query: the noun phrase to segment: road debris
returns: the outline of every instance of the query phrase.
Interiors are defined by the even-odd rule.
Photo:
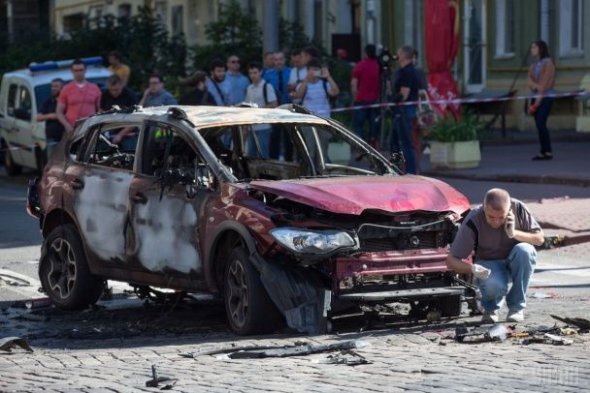
[[[470,329],[463,325],[457,326],[455,332],[455,340],[460,343],[476,343],[500,341],[504,341],[513,331],[513,327],[500,324],[494,324],[491,328],[477,327]]]
[[[573,344],[573,340],[572,339],[568,339],[563,337],[548,333],[545,333],[544,337],[546,338],[549,343],[556,345],[569,345]]]
[[[29,352],[33,352],[33,350],[28,343],[27,340],[20,337],[8,337],[0,339],[0,349],[7,352],[11,352],[13,348],[17,347],[17,346]]]
[[[366,364],[371,364],[372,362],[366,359],[366,358],[355,351],[351,350],[344,350],[334,354],[328,355],[323,363],[328,364],[342,364],[350,366],[354,366]]]
[[[540,299],[554,298],[558,298],[560,296],[555,292],[533,292],[527,297],[531,298]]]
[[[361,340],[349,340],[328,344],[310,344],[306,342],[298,342],[293,345],[277,346],[267,346],[233,347],[218,349],[207,351],[200,351],[180,354],[180,356],[194,358],[198,356],[207,355],[226,354],[225,357],[232,359],[246,359],[276,357],[303,356],[317,353],[339,351],[344,351],[361,348],[369,345],[368,342]]]
[[[159,387],[160,382],[170,382],[163,387],[159,389],[161,390],[168,390],[172,388],[176,383],[177,380],[175,379],[170,378],[166,377],[158,377],[158,376],[155,364],[151,366],[152,374],[152,379],[146,381],[146,387]]]
[[[580,333],[585,333],[590,331],[590,320],[582,318],[570,318],[557,316],[555,315],[551,315],[551,317],[557,320],[565,323],[571,326],[572,325],[577,327],[581,329]]]

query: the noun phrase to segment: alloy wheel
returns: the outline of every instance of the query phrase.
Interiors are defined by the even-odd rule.
[[[75,284],[77,269],[74,251],[69,242],[62,238],[58,238],[53,241],[50,247],[48,257],[49,267],[47,275],[48,283],[52,292],[58,295],[62,299],[67,299],[71,294]]]
[[[228,271],[227,292],[229,312],[232,320],[237,327],[242,327],[246,324],[246,320],[249,306],[248,301],[248,295],[249,293],[245,268],[243,264],[240,260],[235,260],[231,262]]]

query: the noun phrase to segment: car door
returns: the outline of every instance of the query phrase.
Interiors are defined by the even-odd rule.
[[[133,175],[135,152],[121,152],[119,148],[111,143],[109,138],[112,130],[120,129],[122,125],[113,123],[94,125],[88,133],[86,139],[79,142],[85,144],[79,157],[79,161],[67,166],[65,173],[65,182],[71,188],[73,209],[91,262],[98,268],[110,265],[120,265],[127,262],[127,241],[126,234],[128,226],[129,210],[129,203],[128,194]]]
[[[37,161],[41,156],[38,145],[44,142],[44,137],[41,141],[34,136],[34,129],[38,123],[33,119],[33,115],[36,111],[35,105],[30,88],[25,84],[21,82],[18,87],[18,104],[14,111],[15,140],[20,148],[20,154],[19,161],[14,160],[19,164],[29,168],[39,168]]]
[[[4,115],[2,119],[2,136],[6,142],[6,146],[9,150],[9,154],[14,162],[18,163],[22,163],[21,152],[21,148],[18,143],[18,129],[16,126],[15,111],[18,107],[18,90],[19,86],[16,80],[12,79],[6,79],[2,82],[8,84],[8,89],[6,101],[3,105],[2,111]]]
[[[140,156],[138,160],[136,173],[131,183],[129,195],[131,214],[130,224],[133,237],[131,251],[133,255],[145,269],[151,272],[172,272],[202,278],[203,264],[198,239],[199,211],[205,198],[209,172],[190,137],[180,129],[164,123],[148,122],[144,128]]]

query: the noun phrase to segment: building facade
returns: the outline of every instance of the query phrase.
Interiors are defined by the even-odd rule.
[[[529,49],[532,42],[540,38],[547,42],[557,67],[556,89],[558,93],[574,92],[580,89],[590,90],[590,29],[583,22],[590,20],[590,2],[582,0],[458,0],[460,12],[461,46],[453,72],[463,94],[499,95],[516,89],[516,96],[528,95],[527,74],[530,62]],[[384,45],[393,48],[406,44],[416,47],[420,53],[424,53],[424,10],[427,0],[383,0],[380,5],[384,11],[379,22]],[[590,116],[586,121],[587,104],[576,98],[556,100],[550,121],[550,128],[576,128],[590,132]],[[519,129],[534,129],[533,119],[523,113],[523,100],[514,100],[508,107],[507,126]]]

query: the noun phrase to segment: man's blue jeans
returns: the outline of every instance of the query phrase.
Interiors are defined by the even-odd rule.
[[[515,245],[505,260],[478,260],[476,263],[491,270],[490,276],[485,280],[478,279],[477,283],[482,295],[481,303],[486,312],[492,312],[500,308],[505,295],[508,308],[511,313],[519,311],[526,307],[526,294],[530,280],[535,269],[537,253],[533,245],[526,243],[520,243]],[[513,284],[508,292],[508,286],[511,281]]]
[[[415,174],[417,173],[416,157],[413,149],[412,138],[413,122],[416,115],[416,105],[407,105],[405,106],[399,106],[395,108],[390,141],[390,152],[398,152],[400,144],[406,160],[406,173]]]

